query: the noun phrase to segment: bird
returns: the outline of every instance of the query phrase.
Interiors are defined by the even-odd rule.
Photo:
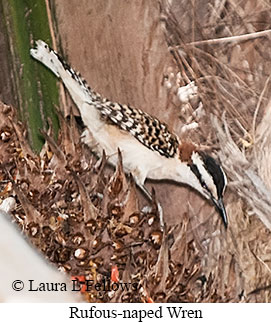
[[[61,79],[79,110],[83,122],[86,128],[82,134],[82,141],[89,146],[94,153],[101,157],[105,151],[108,163],[116,166],[118,161],[118,151],[120,150],[122,156],[123,168],[126,173],[132,175],[137,185],[151,201],[152,196],[145,186],[146,179],[159,180],[168,180],[191,187],[213,204],[220,215],[226,228],[228,224],[228,219],[223,200],[224,192],[227,185],[227,177],[220,164],[212,157],[194,143],[182,140],[170,130],[166,123],[161,121],[140,109],[106,99],[92,89],[83,78],[64,61],[58,53],[42,40],[38,40],[35,47],[30,49],[31,56],[42,63]],[[162,209],[159,203],[159,209],[162,214]]]

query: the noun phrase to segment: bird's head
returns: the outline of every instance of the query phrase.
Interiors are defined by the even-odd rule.
[[[222,168],[216,160],[204,152],[200,152],[194,151],[191,156],[191,163],[189,166],[192,172],[196,178],[199,184],[196,188],[200,193],[208,199],[212,201],[222,218],[224,224],[227,228],[228,221],[226,212],[223,201],[223,196],[227,183],[227,178]]]
[[[190,179],[185,182],[196,190],[207,199],[211,201],[215,206],[221,217],[226,228],[228,224],[228,221],[226,212],[223,201],[223,196],[227,183],[227,178],[222,168],[217,161],[206,153],[197,149],[194,145],[190,144],[186,144],[181,146],[179,151],[181,160],[186,161],[190,173],[189,178]]]

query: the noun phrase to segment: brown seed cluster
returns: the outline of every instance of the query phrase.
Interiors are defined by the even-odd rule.
[[[10,196],[16,197],[17,205],[13,215],[24,233],[29,237],[31,241],[46,257],[63,271],[80,280],[92,280],[96,283],[105,284],[106,290],[90,289],[92,290],[81,289],[87,301],[94,302],[147,302],[151,300],[161,302],[169,301],[190,302],[203,300],[202,284],[197,280],[201,275],[198,251],[193,241],[186,236],[187,216],[177,228],[169,228],[161,232],[155,197],[151,206],[144,207],[145,211],[141,211],[134,182],[124,174],[120,155],[118,166],[114,173],[105,167],[105,156],[98,162],[88,149],[80,143],[80,137],[72,119],[67,122],[60,114],[61,130],[58,143],[54,141],[50,129],[44,136],[46,140],[44,147],[39,155],[34,154],[27,143],[26,134],[22,125],[17,120],[13,109],[1,104],[0,109],[0,199]],[[113,279],[115,284],[128,283],[128,289],[109,290]]]

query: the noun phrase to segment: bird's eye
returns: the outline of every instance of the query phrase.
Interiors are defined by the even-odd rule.
[[[203,188],[207,190],[208,188],[205,182],[203,182],[202,185]]]

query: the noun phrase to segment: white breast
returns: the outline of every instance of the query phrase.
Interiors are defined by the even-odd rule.
[[[122,154],[124,171],[127,173],[132,173],[135,179],[138,184],[144,184],[144,182],[147,177],[153,179],[162,179],[169,178],[169,172],[168,170],[169,164],[173,166],[175,162],[174,158],[167,158],[141,144],[139,141],[126,131],[120,129],[114,125],[104,123],[98,130],[92,131],[88,130],[84,132],[82,136],[83,142],[87,144],[98,156],[101,156],[103,151],[104,150],[108,158],[109,163],[115,166],[118,161],[118,147]]]

